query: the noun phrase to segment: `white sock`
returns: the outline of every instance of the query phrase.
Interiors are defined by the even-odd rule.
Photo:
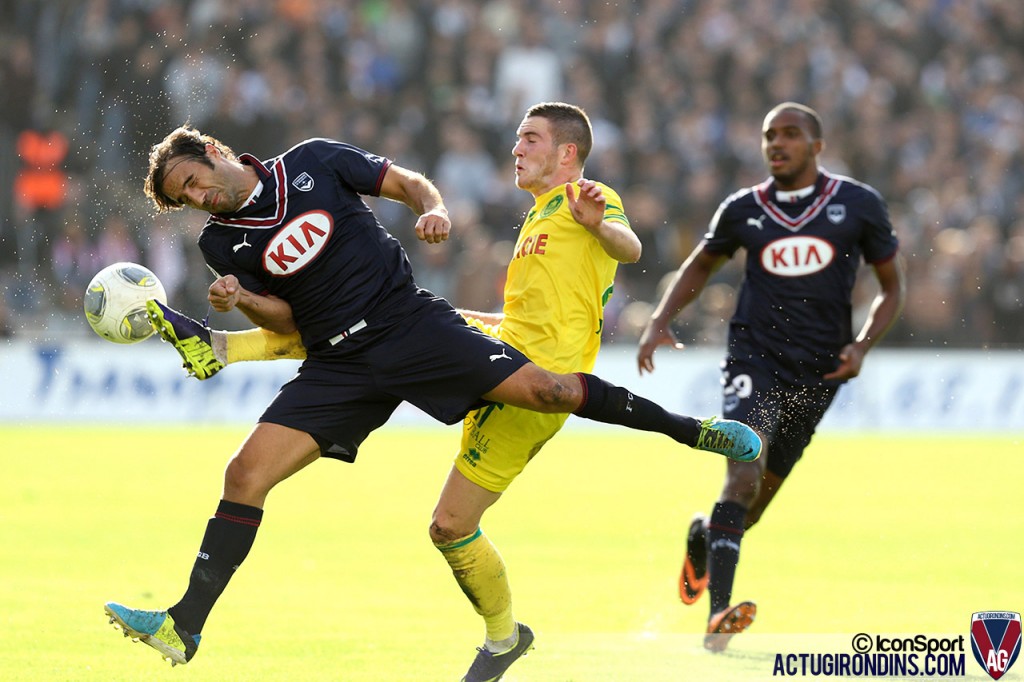
[[[515,647],[518,642],[519,635],[518,626],[513,634],[513,635],[505,639],[497,641],[489,639],[485,639],[484,648],[492,653],[499,654],[510,650]]]
[[[227,364],[227,335],[225,332],[217,330],[211,330],[211,345],[215,358],[222,363]]]

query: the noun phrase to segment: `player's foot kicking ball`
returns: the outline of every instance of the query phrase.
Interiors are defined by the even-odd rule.
[[[148,317],[152,326],[162,339],[172,345],[183,359],[183,366],[190,375],[202,380],[209,378],[226,366],[216,358],[211,342],[211,330],[199,322],[180,313],[152,298],[146,305]]]

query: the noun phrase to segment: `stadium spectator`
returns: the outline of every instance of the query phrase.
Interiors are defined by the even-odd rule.
[[[73,307],[79,307],[82,294],[94,275],[108,263],[102,262],[97,253],[96,246],[91,242],[76,213],[64,223],[60,234],[53,244],[49,257],[57,287],[64,291],[64,296],[72,298],[75,302]]]
[[[96,245],[97,257],[100,263],[105,265],[117,262],[138,262],[140,258],[140,250],[135,238],[135,231],[129,228],[127,219],[119,213],[111,213],[105,217]]]
[[[16,142],[21,132],[32,129],[37,76],[36,60],[29,37],[24,34],[10,35],[4,26],[0,31],[0,86],[5,94],[6,104],[0,108],[0,239],[9,246],[0,250],[0,269],[16,265],[19,259],[18,249],[14,245],[19,235],[15,232],[15,225],[23,220],[23,215],[16,215],[13,209],[17,194],[14,179],[24,166],[15,150]]]
[[[495,88],[499,109],[509,118],[528,107],[531,102],[553,101],[562,98],[562,68],[557,53],[547,45],[542,22],[526,13],[519,13],[517,26],[509,27],[517,37],[508,43],[499,53],[495,69]]]
[[[65,203],[67,176],[65,166],[69,145],[67,137],[59,130],[49,129],[25,129],[17,136],[17,152],[23,163],[14,183],[16,211],[15,216],[21,224],[17,237],[22,267],[36,269],[45,262],[46,249],[51,248],[59,229],[59,218]]]
[[[768,180],[730,195],[720,206],[704,238],[679,269],[642,333],[637,354],[639,372],[654,371],[653,354],[660,345],[681,348],[671,328],[671,320],[701,294],[714,272],[740,248],[746,249],[745,276],[730,324],[726,358],[722,365],[723,414],[754,426],[767,444],[765,456],[754,462],[728,462],[724,486],[709,518],[698,513],[688,531],[686,557],[679,583],[681,600],[693,605],[708,587],[711,607],[704,644],[711,651],[724,651],[731,636],[748,628],[757,613],[752,601],[731,602],[743,533],[759,520],[801,456],[842,383],[859,375],[865,356],[895,322],[903,303],[903,276],[896,239],[883,199],[873,188],[820,168],[817,162],[825,144],[820,116],[807,106],[787,101],[770,110],[763,122],[761,151],[771,176]],[[861,331],[853,338],[852,292],[862,257],[873,269],[880,288]]]
[[[444,148],[434,168],[433,179],[447,201],[454,204],[468,203],[478,206],[487,204],[492,191],[498,180],[495,161],[485,149],[478,133],[460,120],[452,119],[442,123],[442,135],[444,142]]]

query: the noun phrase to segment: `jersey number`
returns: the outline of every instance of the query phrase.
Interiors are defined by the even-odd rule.
[[[750,396],[753,390],[752,379],[749,374],[741,374],[729,379],[727,374],[726,379],[727,385],[724,391],[725,396],[734,395],[738,398],[742,399]]]

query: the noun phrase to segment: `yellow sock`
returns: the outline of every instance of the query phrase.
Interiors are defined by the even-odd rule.
[[[307,355],[298,333],[284,335],[275,333],[261,328],[255,328],[247,330],[225,333],[225,347],[226,365],[236,362],[281,359],[304,359]]]
[[[477,613],[484,618],[487,638],[495,643],[513,637],[516,632],[516,625],[512,614],[510,589],[503,560],[494,546],[479,528],[475,533],[448,544],[436,545],[449,564],[457,582],[472,604]]]

